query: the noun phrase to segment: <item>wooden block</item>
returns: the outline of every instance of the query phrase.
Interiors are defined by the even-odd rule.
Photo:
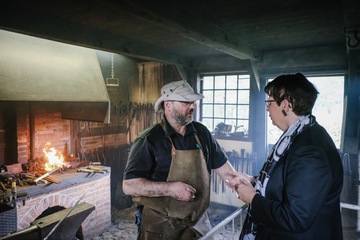
[[[15,174],[17,174],[23,172],[22,168],[21,163],[15,163],[17,164],[7,165],[6,166],[8,173]]]
[[[44,178],[46,180],[53,183],[58,183],[61,182],[57,179],[53,177],[49,176],[48,176]]]

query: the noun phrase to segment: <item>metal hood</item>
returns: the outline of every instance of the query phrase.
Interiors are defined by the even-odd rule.
[[[104,122],[106,120],[110,102],[109,97],[96,54],[94,50],[61,43],[37,38],[11,32],[0,30],[0,101],[43,102],[50,102],[59,103],[59,107],[62,113],[63,118],[72,119]]]

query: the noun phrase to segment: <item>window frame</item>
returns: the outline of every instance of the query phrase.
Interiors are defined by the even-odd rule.
[[[200,121],[204,121],[204,119],[209,119],[211,122],[211,127],[210,131],[213,132],[218,123],[223,122],[226,124],[229,124],[235,122],[236,125],[232,124],[232,131],[230,132],[235,132],[237,130],[235,127],[243,128],[244,132],[244,136],[237,136],[235,140],[249,140],[250,135],[251,101],[251,76],[247,73],[219,73],[215,74],[202,74],[200,77],[200,92],[203,94],[207,92],[212,92],[212,101],[208,102],[205,98],[200,101],[199,118]],[[215,96],[217,91],[223,91],[224,100],[220,102],[216,102]],[[208,78],[212,78],[212,88],[204,88],[204,78]],[[212,105],[212,116],[204,116],[204,107]],[[223,105],[224,109],[221,116],[215,116],[215,107],[217,106],[222,107]],[[223,87],[216,88],[216,78],[220,78],[218,77],[222,77],[224,81]],[[242,91],[246,91],[247,96],[245,101],[239,102],[239,96]],[[234,81],[229,78],[232,77],[236,77],[236,87],[228,87],[228,81]],[[232,108],[236,111],[233,117],[227,117],[227,109]],[[228,104],[227,97],[231,91],[234,97],[235,94],[235,100]],[[245,107],[244,111],[246,116],[238,117],[240,110]],[[246,80],[247,82],[241,86],[240,80]],[[242,121],[246,122],[243,127],[239,127]],[[204,123],[204,124],[209,128],[208,124]],[[215,136],[221,138],[221,135]]]

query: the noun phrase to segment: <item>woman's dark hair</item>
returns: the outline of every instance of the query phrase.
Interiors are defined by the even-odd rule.
[[[312,113],[312,109],[314,105],[317,98],[318,92],[314,85],[301,73],[282,75],[277,77],[272,81],[265,86],[264,91],[267,95],[273,97],[277,104],[280,106],[281,102],[285,99],[291,103],[293,111],[296,115],[300,116],[310,114]]]

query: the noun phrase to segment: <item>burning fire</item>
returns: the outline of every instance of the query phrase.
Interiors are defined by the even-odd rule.
[[[45,156],[48,160],[48,161],[45,165],[45,169],[46,171],[50,171],[60,167],[63,167],[64,163],[64,159],[63,155],[59,152],[53,147],[52,148],[50,143],[47,143],[45,147],[43,149]]]

